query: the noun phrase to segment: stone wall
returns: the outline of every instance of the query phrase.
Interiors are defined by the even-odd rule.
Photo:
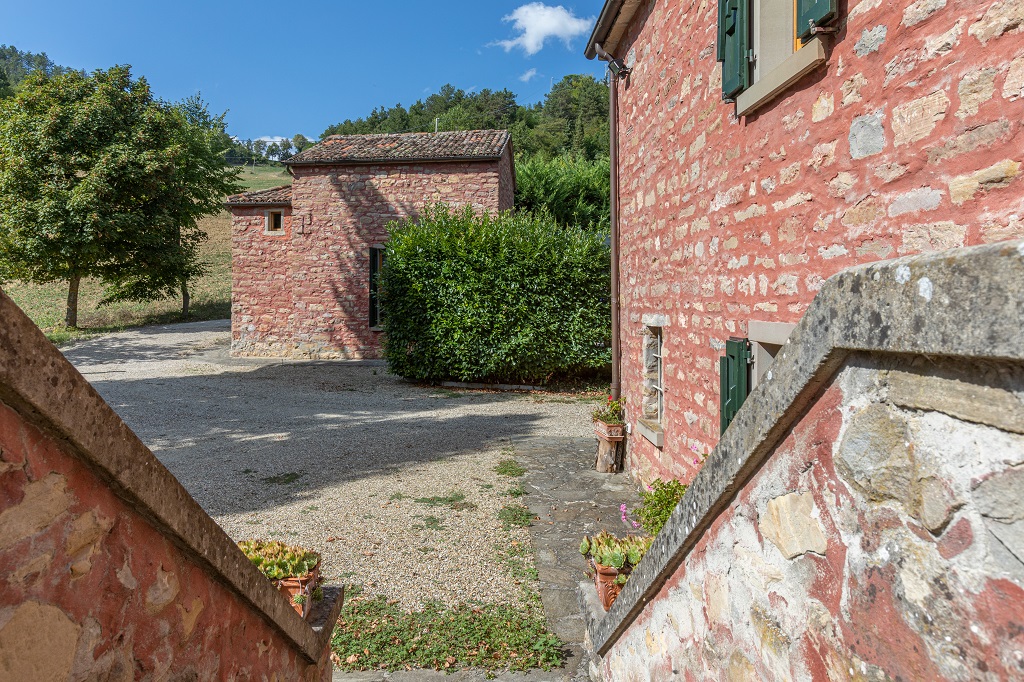
[[[319,634],[297,616],[286,599],[262,575],[11,300],[0,293],[0,448],[0,677],[5,680],[253,679],[330,680],[329,629]]]
[[[619,682],[668,679],[847,680],[1024,680],[1024,363],[1024,242],[1012,242],[856,267],[827,281],[765,378],[740,410],[609,612],[590,618],[587,636],[601,658],[594,677]]]
[[[711,526],[644,613],[604,658],[605,680],[668,680],[676,670],[682,679],[835,680],[1002,680],[1024,676],[1024,404],[1024,366],[946,363],[918,357],[897,362],[866,356],[851,359],[772,453],[768,463]]]
[[[513,183],[510,150],[499,161],[405,164],[370,166],[293,166],[292,217],[287,237],[268,236],[253,228],[251,211],[234,209],[233,230],[232,353],[238,355],[277,356],[299,358],[372,358],[380,355],[380,332],[369,327],[369,247],[386,243],[388,222],[415,216],[426,204],[439,202],[493,212],[511,207]]]
[[[938,0],[851,0],[841,3],[840,33],[829,39],[828,62],[753,115],[737,120],[733,105],[721,101],[721,68],[715,61],[717,2],[647,0],[633,20],[620,55],[634,71],[619,87],[623,391],[630,420],[642,414],[644,315],[664,314],[666,414],[663,451],[634,433],[629,445],[629,468],[638,478],[669,477],[690,481],[719,437],[718,359],[729,336],[746,336],[749,321],[795,323],[828,276],[857,263],[1024,236],[1021,167],[1024,157],[1024,0],[969,2]]]

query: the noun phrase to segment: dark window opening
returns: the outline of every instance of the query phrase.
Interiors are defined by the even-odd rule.
[[[382,320],[382,312],[380,307],[379,286],[379,278],[384,262],[384,249],[379,247],[370,247],[369,299],[369,324],[370,328],[379,327]]]

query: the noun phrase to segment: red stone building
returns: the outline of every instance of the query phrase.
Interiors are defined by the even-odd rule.
[[[722,395],[721,368],[746,371],[745,357],[721,364],[726,349],[752,353],[749,383],[756,383],[827,277],[858,263],[1024,236],[1024,132],[1024,0],[965,2],[958,0],[686,0],[606,0],[586,54],[613,59],[613,130],[617,138],[617,197],[621,384],[632,434],[627,459],[631,473],[646,481],[656,476],[691,480],[721,434],[720,404],[737,396]]]
[[[380,262],[389,222],[413,216],[427,204],[438,202],[495,212],[513,208],[514,172],[510,135],[505,131],[462,131],[389,135],[332,136],[286,161],[294,178],[293,185],[232,196],[227,202],[232,214],[232,354],[308,358],[370,358],[379,356],[380,344],[372,276]]]

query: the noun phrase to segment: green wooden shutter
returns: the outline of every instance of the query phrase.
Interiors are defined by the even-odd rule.
[[[812,21],[816,26],[824,26],[835,19],[838,15],[837,0],[797,0],[797,12],[796,25],[797,35],[801,40],[811,37],[810,25]]]
[[[751,356],[749,340],[743,338],[730,338],[726,343],[726,354],[720,360],[720,420],[721,434],[725,431],[749,394],[750,380],[750,360]]]
[[[380,320],[378,286],[378,281],[381,262],[382,264],[382,250],[377,248],[370,248],[369,303],[369,327],[378,327]]]
[[[717,58],[723,64],[722,79],[723,99],[730,101],[750,85],[750,64],[748,60],[748,53],[750,42],[749,0],[719,0],[719,12]]]

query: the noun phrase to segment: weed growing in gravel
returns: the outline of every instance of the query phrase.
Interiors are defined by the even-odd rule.
[[[429,515],[424,517],[424,527],[428,530],[442,530],[444,527],[441,522],[441,519],[435,516]]]
[[[445,505],[452,506],[465,501],[465,494],[459,491],[454,491],[446,496],[434,496],[430,497],[416,498],[414,502],[433,507]]]
[[[498,517],[502,522],[506,530],[515,527],[528,527],[533,519],[533,514],[526,506],[519,504],[514,504],[503,507],[498,513]]]
[[[508,489],[505,494],[510,497],[520,497],[526,495],[527,491],[519,484],[516,485]]]
[[[565,656],[564,643],[547,630],[542,610],[535,608],[526,611],[505,605],[447,607],[437,603],[427,603],[421,611],[407,611],[381,597],[372,600],[350,599],[346,604],[333,634],[332,648],[339,660],[339,668],[346,671],[383,669],[394,671],[414,667],[449,671],[464,667],[479,667],[490,671],[542,669],[549,670],[563,663]]]
[[[285,485],[293,483],[299,480],[305,474],[298,472],[288,472],[275,476],[267,477],[262,479],[262,483],[270,485]]]
[[[506,459],[501,461],[495,466],[494,471],[500,475],[511,477],[521,477],[526,473],[526,469],[521,466],[515,459]]]
[[[395,492],[389,497],[389,501],[400,501],[409,497],[400,492]]]
[[[517,580],[524,580],[536,581],[539,577],[537,570],[529,560],[530,552],[526,544],[516,541],[512,541],[506,544],[495,543],[496,554],[500,562],[507,570],[510,576]],[[532,594],[528,589],[527,593]]]
[[[481,489],[492,489],[494,488],[493,484],[480,484]]]

